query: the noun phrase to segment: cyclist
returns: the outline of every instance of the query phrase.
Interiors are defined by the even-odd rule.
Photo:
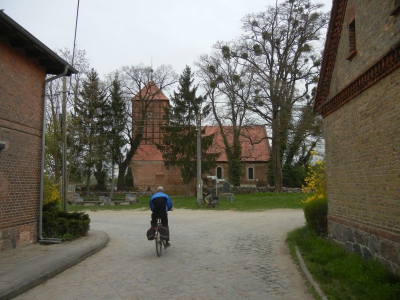
[[[172,210],[173,204],[169,196],[164,193],[164,188],[161,186],[159,186],[156,193],[150,198],[149,205],[152,212],[151,217],[151,226],[153,227],[157,226],[157,219],[161,217],[162,226],[167,227],[169,232],[168,220],[168,211]],[[166,247],[168,247],[172,244],[169,243],[169,234],[168,232],[168,237],[166,241]]]
[[[204,199],[207,205],[210,205],[211,204],[212,196],[211,190],[208,186],[204,186],[205,190],[204,191],[205,199]]]

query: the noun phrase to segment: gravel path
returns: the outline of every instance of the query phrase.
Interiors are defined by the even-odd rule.
[[[41,285],[16,298],[25,299],[180,299],[314,299],[307,291],[306,283],[289,255],[285,240],[286,233],[305,224],[304,216],[301,210],[281,210],[247,212],[175,210],[169,213],[171,240],[171,247],[163,251],[162,256],[157,258],[154,241],[147,241],[145,234],[150,224],[150,211],[90,212],[91,228],[106,232],[110,238],[108,246],[96,254]]]

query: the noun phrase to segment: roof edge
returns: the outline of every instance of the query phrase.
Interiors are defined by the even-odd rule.
[[[76,69],[58,55],[44,44],[35,37],[20,25],[5,13],[4,14],[4,10],[0,10],[0,21],[5,23],[16,31],[20,35],[30,41],[48,56],[55,61],[60,65],[60,70],[64,70],[66,66],[68,69],[66,76],[70,76],[71,74],[75,74],[80,73]],[[48,72],[46,65],[46,74],[50,74],[57,75],[53,72]],[[63,73],[61,71],[59,74]]]
[[[325,102],[327,97],[328,97],[330,84],[332,76],[333,69],[335,62],[337,51],[338,46],[341,34],[343,21],[347,5],[347,0],[333,0],[331,11],[331,15],[327,33],[327,37],[325,43],[324,51],[319,79],[313,105],[314,111],[318,112],[318,108]],[[340,23],[342,26],[335,26],[336,23]]]

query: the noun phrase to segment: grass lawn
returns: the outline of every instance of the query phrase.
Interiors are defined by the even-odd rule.
[[[294,249],[297,244],[308,269],[328,299],[343,299],[354,300],[358,299],[391,300],[400,299],[400,278],[392,275],[388,272],[376,261],[365,261],[359,255],[347,253],[343,249],[312,233],[305,226],[288,234],[287,240],[293,259],[297,262],[297,257]],[[292,193],[279,194],[271,193],[256,193],[254,194],[242,194],[236,195],[232,204],[229,199],[220,199],[220,206],[214,210],[253,211],[288,208],[293,209],[302,209],[302,200],[307,199],[309,195]],[[128,205],[96,206],[78,206],[72,205],[68,206],[68,211],[124,210],[133,209],[149,210],[149,197],[139,197],[140,201],[138,204]],[[196,197],[171,197],[174,205],[174,209],[213,210],[213,208],[197,208]],[[319,296],[315,293],[317,300]]]
[[[341,247],[319,237],[304,226],[288,234],[287,241],[293,258],[297,261],[297,257],[295,253],[295,245],[297,245],[305,263],[309,271],[328,299],[342,300],[345,299],[354,300],[358,299],[369,300],[391,300],[400,299],[400,278],[389,273],[384,267],[374,260],[363,260],[360,255],[353,253],[348,253]]]
[[[219,206],[216,210],[250,211],[257,211],[269,209],[285,208],[298,209],[302,209],[302,200],[305,200],[310,195],[298,193],[287,193],[283,194],[267,193],[256,193],[252,194],[237,194],[232,204],[229,198],[221,198]],[[69,205],[68,210],[69,212],[87,210],[93,211],[102,210],[118,210],[141,209],[149,209],[149,197],[142,197],[139,197],[139,204],[125,205],[97,206],[91,206]],[[197,208],[196,197],[192,197],[172,196],[171,198],[175,209],[183,208],[186,209],[213,209],[208,207],[201,208]]]

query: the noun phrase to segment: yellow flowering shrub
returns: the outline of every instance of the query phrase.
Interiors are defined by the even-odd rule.
[[[59,204],[61,203],[61,198],[59,192],[59,185],[53,180],[46,175],[44,177],[43,200],[43,203],[46,204],[52,202]]]
[[[326,166],[324,161],[317,161],[315,165],[309,166],[305,180],[306,185],[302,187],[302,193],[314,193],[313,195],[302,203],[308,203],[314,200],[318,199],[322,199],[327,197],[326,174]]]

